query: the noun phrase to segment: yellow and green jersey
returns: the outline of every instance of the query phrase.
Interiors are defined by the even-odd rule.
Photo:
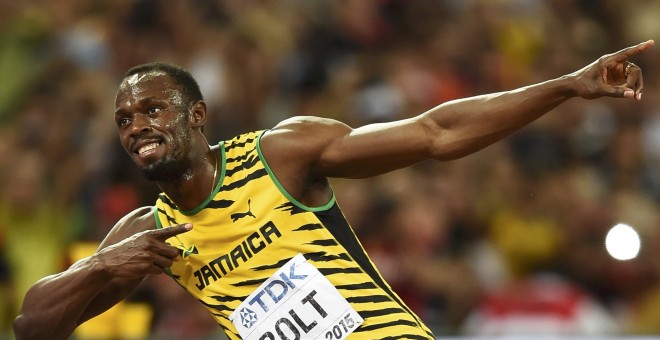
[[[300,254],[328,280],[364,321],[349,335],[349,339],[433,339],[432,333],[412,311],[408,308],[383,279],[367,255],[347,222],[333,197],[327,204],[319,207],[308,207],[297,201],[284,190],[270,169],[260,150],[259,142],[263,131],[243,134],[218,145],[222,162],[218,183],[207,200],[194,210],[182,211],[164,194],[160,195],[153,210],[158,228],[190,222],[194,228],[167,241],[180,249],[182,260],[174,263],[169,270],[172,277],[210,311],[230,339],[242,338],[229,317],[236,309],[266,283],[271,282],[271,289],[258,300],[260,304],[284,296],[288,287],[284,284],[273,286],[271,277],[288,262]],[[281,320],[273,334],[282,331],[278,338],[295,338],[316,324],[309,315],[298,317],[294,307],[290,313],[294,321]],[[309,299],[306,308],[319,315],[324,313],[323,307]],[[284,276],[279,281],[294,287],[295,271],[291,268],[289,277]],[[259,304],[252,304],[252,309],[260,308]],[[265,334],[262,339],[271,339]]]

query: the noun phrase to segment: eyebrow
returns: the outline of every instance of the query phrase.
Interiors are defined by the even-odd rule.
[[[144,98],[139,101],[138,102],[139,105],[144,105],[154,101],[164,101],[161,99],[159,99],[155,96],[149,96],[151,97]],[[115,114],[125,114],[127,111],[120,107],[115,110]]]

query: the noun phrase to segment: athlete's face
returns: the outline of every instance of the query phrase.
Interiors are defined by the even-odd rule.
[[[182,94],[178,87],[167,74],[157,71],[139,73],[125,79],[120,86],[116,98],[115,121],[118,127],[120,142],[137,166],[141,168],[148,179],[160,181],[174,180],[183,176],[191,168],[187,155],[191,145],[190,141],[193,130],[188,119],[189,115],[185,110],[187,104],[183,103]]]

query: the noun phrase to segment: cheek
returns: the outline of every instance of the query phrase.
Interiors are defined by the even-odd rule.
[[[186,117],[182,116],[178,116],[176,119],[172,120],[165,126],[167,130],[172,131],[175,136],[178,136],[178,138],[185,141],[190,139],[190,129],[189,124]]]
[[[127,133],[121,131],[121,129],[118,133],[119,141],[123,148],[128,152],[129,142],[129,138],[127,134]]]
[[[151,118],[148,123],[152,126],[162,126],[167,129],[168,129],[170,124],[164,124],[163,119],[159,117],[155,118]]]
[[[150,122],[153,126],[157,126],[161,127],[164,131],[171,131],[175,133],[179,133],[188,125],[186,117],[182,114],[177,111],[167,111],[156,117],[151,118]]]
[[[180,151],[188,145],[189,145],[192,140],[191,132],[185,119],[186,118],[180,118],[171,122],[163,127],[168,131],[170,131],[171,137],[171,141],[175,150]]]
[[[175,133],[176,137],[175,137],[173,142],[174,146],[173,148],[176,153],[186,153],[186,151],[190,149],[191,136],[187,130],[179,127]]]

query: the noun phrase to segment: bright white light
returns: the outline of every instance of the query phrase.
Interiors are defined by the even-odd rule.
[[[639,254],[641,243],[640,238],[637,232],[631,227],[625,224],[618,224],[611,228],[606,237],[605,243],[608,253],[614,258],[618,260],[629,260],[634,258]]]

